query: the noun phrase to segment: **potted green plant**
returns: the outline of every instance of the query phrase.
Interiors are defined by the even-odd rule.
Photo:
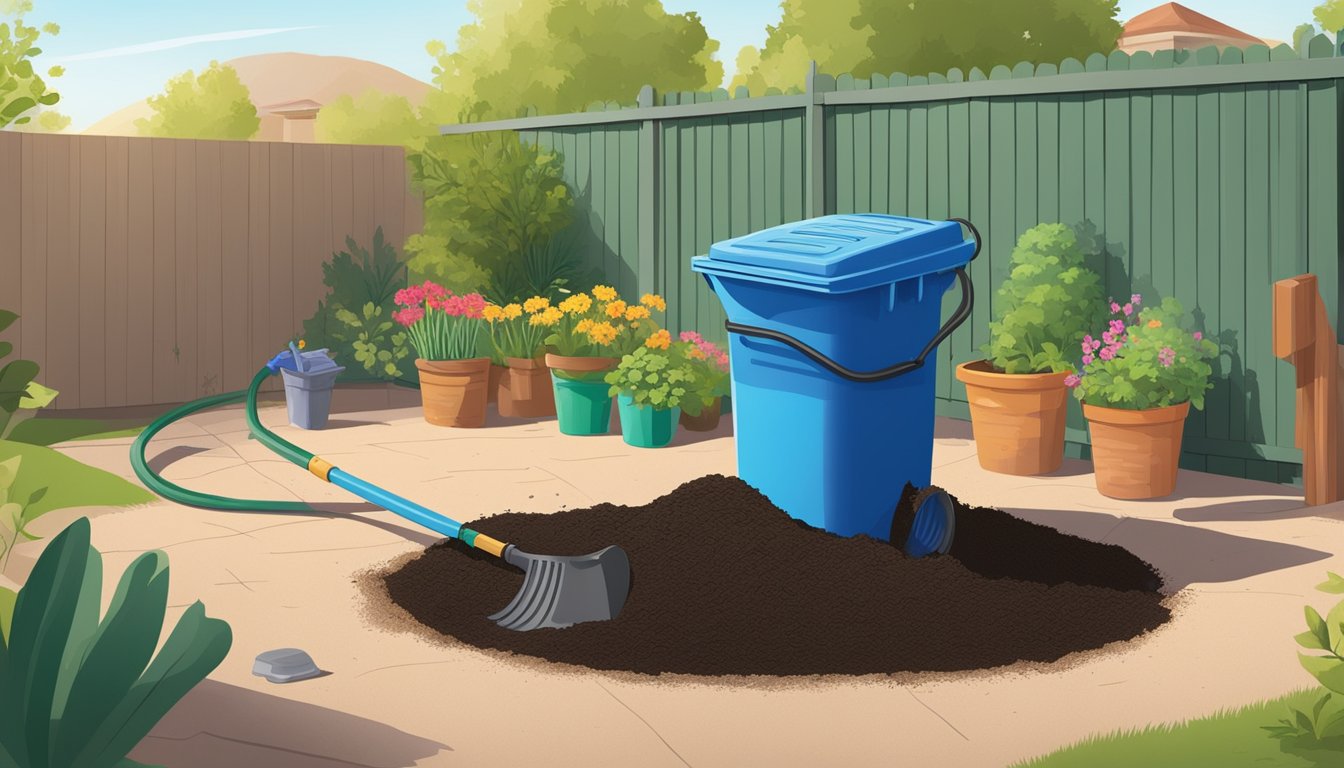
[[[533,296],[522,304],[512,303],[502,306],[488,304],[483,313],[490,326],[492,347],[504,363],[504,375],[499,385],[498,406],[500,416],[531,418],[555,415],[555,401],[549,370],[541,356],[548,329],[543,323],[544,313],[551,308],[548,298]]]
[[[672,344],[669,331],[659,330],[646,340],[645,345],[624,356],[616,369],[606,375],[605,380],[610,386],[609,394],[617,397],[623,438],[626,443],[637,447],[653,448],[666,446],[675,434],[682,403],[695,396],[696,374],[687,352],[695,348],[687,342]]]
[[[559,428],[562,433],[573,435],[606,434],[609,429],[612,398],[604,381],[605,374],[614,369],[623,355],[631,353],[658,329],[650,314],[665,309],[665,303],[657,295],[647,294],[636,304],[628,304],[609,286],[597,285],[592,290],[592,297],[585,293],[573,294],[559,303],[538,313],[538,322],[552,329],[545,341],[548,350],[545,359],[551,370]]]
[[[1024,232],[1012,253],[1009,275],[997,292],[989,342],[981,349],[986,359],[960,364],[955,371],[958,380],[965,383],[979,462],[987,470],[1014,475],[1038,475],[1056,471],[1062,464],[1068,392],[1064,382],[1077,366],[1072,356],[1088,329],[1101,296],[1100,277],[1084,265],[1084,255],[1074,231],[1064,224],[1041,224]]]
[[[1111,318],[1107,329],[1098,340],[1089,335],[1082,340],[1083,370],[1068,377],[1066,383],[1081,402],[1089,426],[1097,488],[1105,496],[1120,499],[1146,499],[1169,496],[1175,488],[1184,424],[1191,406],[1202,410],[1205,394],[1212,386],[1210,361],[1220,353],[1217,345],[1186,326],[1184,310],[1176,299],[1167,298],[1159,306],[1140,309],[1141,297],[1135,294],[1125,305],[1110,301]]]
[[[429,423],[442,426],[481,427],[485,422],[490,358],[477,355],[484,323],[485,300],[477,292],[460,297],[429,280],[422,284],[397,291],[395,303],[404,308],[393,315],[394,320],[403,325],[417,354],[416,365],[420,375],[420,385],[424,416]]]
[[[728,354],[717,345],[704,339],[698,332],[686,331],[679,335],[680,341],[688,345],[686,355],[695,373],[695,384],[681,403],[680,425],[690,431],[710,431],[716,428],[720,420],[722,400],[730,391],[729,364]]]

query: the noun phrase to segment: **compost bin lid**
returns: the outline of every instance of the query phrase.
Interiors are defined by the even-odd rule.
[[[692,259],[693,270],[831,292],[847,292],[945,271],[967,264],[975,248],[972,242],[965,240],[960,224],[949,221],[933,221],[881,214],[845,214],[825,216],[778,226],[712,245],[708,256]]]
[[[344,371],[343,367],[339,366],[329,355],[326,348],[300,353],[303,363],[304,370],[300,373],[307,375],[318,374],[336,371]]]

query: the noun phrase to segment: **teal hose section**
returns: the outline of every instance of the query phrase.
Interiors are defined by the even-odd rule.
[[[238,499],[193,491],[166,480],[149,467],[145,454],[148,443],[157,434],[170,424],[197,412],[249,399],[250,412],[255,413],[255,393],[265,376],[260,372],[248,391],[238,391],[212,396],[188,403],[165,414],[153,422],[138,435],[131,447],[131,463],[136,475],[148,489],[164,498],[181,504],[203,508],[233,511],[280,512],[312,512],[312,507],[302,502],[290,501]],[[268,370],[263,367],[262,372],[269,374]]]
[[[332,468],[328,476],[329,482],[373,503],[437,533],[452,538],[463,538],[465,543],[470,543],[462,534],[464,530],[461,524],[442,515],[352,475],[338,468]]]

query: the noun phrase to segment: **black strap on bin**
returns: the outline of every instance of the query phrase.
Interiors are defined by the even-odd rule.
[[[901,362],[883,369],[865,372],[851,370],[794,337],[778,331],[728,321],[724,324],[728,332],[784,343],[836,375],[855,382],[874,382],[889,379],[922,368],[926,358],[936,347],[956,330],[971,315],[974,299],[973,285],[964,267],[958,267],[956,273],[962,292],[962,300],[954,313],[925,346],[915,359]],[[970,261],[974,261],[981,251],[982,241],[977,229],[968,221],[958,218],[951,218],[969,229],[976,244]]]

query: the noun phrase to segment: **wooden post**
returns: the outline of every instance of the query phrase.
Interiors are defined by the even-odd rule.
[[[1297,392],[1295,436],[1297,445],[1303,452],[1303,479],[1306,502],[1309,506],[1332,503],[1344,499],[1344,382],[1340,367],[1340,350],[1335,333],[1318,290],[1316,275],[1307,274],[1275,282],[1273,297],[1273,347],[1275,356],[1295,365]]]
[[[641,123],[639,135],[638,228],[638,252],[637,289],[640,294],[658,292],[662,287],[658,278],[657,246],[660,241],[657,230],[659,218],[658,204],[659,174],[659,135],[661,128],[660,121],[646,120]],[[650,108],[656,105],[656,93],[652,86],[644,85],[638,95],[638,107]]]
[[[811,218],[826,215],[825,180],[826,175],[823,94],[825,89],[822,77],[818,71],[817,63],[812,61],[806,77],[806,92],[809,97],[805,110],[805,122],[806,168],[805,173],[806,195],[804,210],[806,217]]]

